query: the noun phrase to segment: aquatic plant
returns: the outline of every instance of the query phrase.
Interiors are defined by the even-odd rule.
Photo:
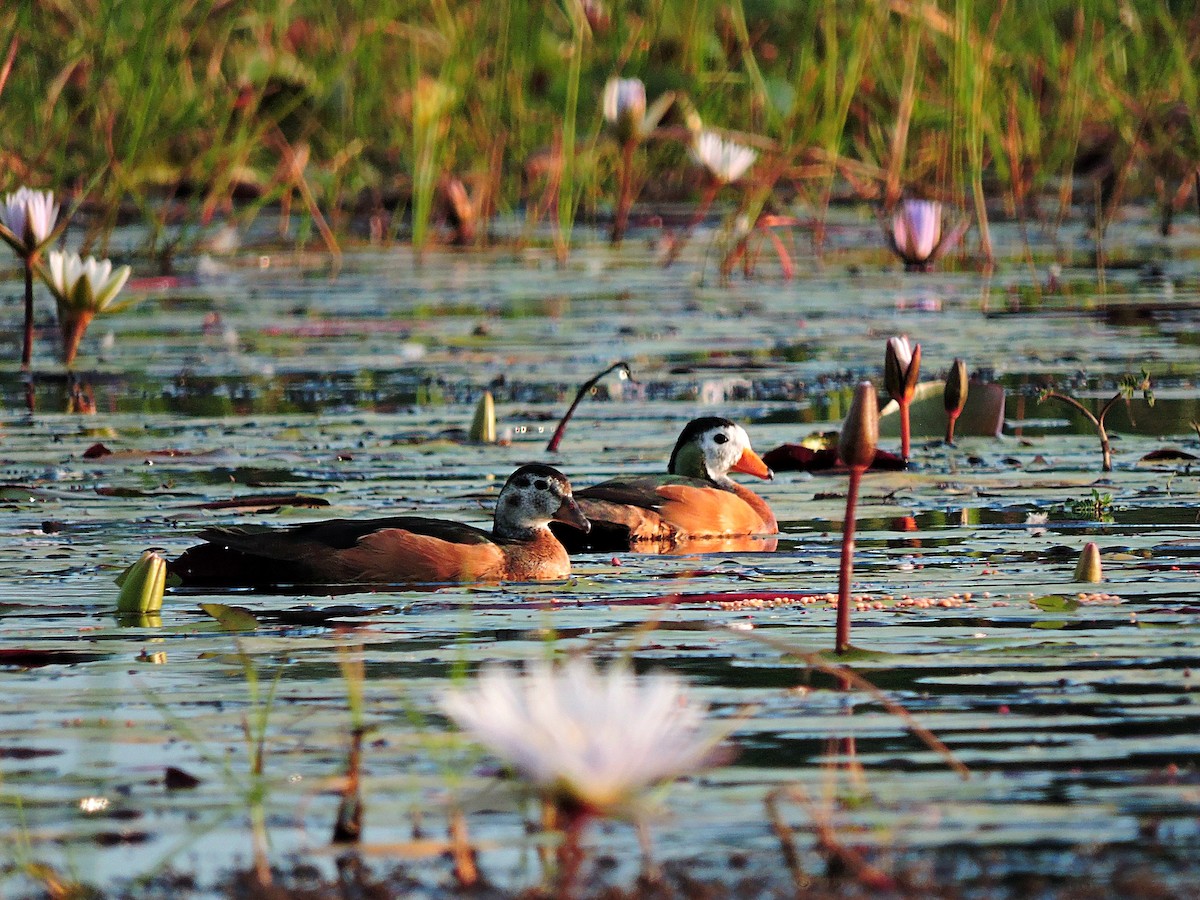
[[[565,94],[560,118],[561,124],[555,131],[554,142],[560,164],[556,170],[557,216],[555,242],[556,257],[559,265],[565,265],[568,258],[579,199],[577,144],[577,127],[578,105],[585,47],[591,35],[591,28],[582,1],[574,0],[565,4],[570,31],[569,42],[564,42],[563,51],[567,58]]]
[[[1112,514],[1113,502],[1111,493],[1102,493],[1093,487],[1088,496],[1078,499],[1069,501],[1066,508],[1069,514],[1078,518],[1086,518],[1101,522],[1111,522],[1113,518]]]
[[[339,665],[346,685],[350,725],[350,745],[348,750],[345,775],[331,839],[335,843],[356,843],[361,836],[364,807],[361,789],[361,771],[363,738],[366,733],[364,692],[365,668],[362,644],[351,647],[339,647]]]
[[[965,362],[959,358],[955,358],[947,374],[943,394],[943,403],[947,418],[945,443],[953,446],[956,423],[964,408],[967,399],[969,387],[969,381]]]
[[[616,371],[620,380],[632,380],[632,374],[627,362],[620,361],[611,365],[584,383],[577,392],[570,406],[560,421],[546,447],[548,452],[557,452],[565,433],[568,424],[580,402],[595,386],[601,379],[610,373]]]
[[[718,737],[705,724],[706,707],[689,694],[681,679],[664,671],[638,676],[621,664],[602,670],[586,658],[573,658],[557,666],[543,661],[528,663],[523,671],[500,665],[487,666],[469,685],[450,689],[441,697],[442,708],[461,728],[514,768],[522,780],[553,810],[556,826],[563,831],[559,894],[569,894],[581,857],[579,842],[584,827],[594,818],[636,815],[648,790],[709,765]]]
[[[839,595],[836,624],[835,651],[840,654],[849,650],[851,592],[857,500],[862,476],[874,459],[878,441],[878,402],[875,389],[871,381],[862,381],[856,388],[852,403],[841,430],[838,445],[838,456],[849,470],[839,569]]]
[[[940,202],[931,200],[905,199],[893,213],[890,228],[887,235],[891,248],[903,261],[907,271],[928,271],[945,252],[957,243],[966,229],[968,223],[964,220],[948,230],[945,229],[943,206]]]
[[[497,443],[497,429],[494,397],[491,391],[487,390],[483,394],[477,404],[468,435],[470,441],[481,443]]]
[[[620,180],[611,236],[611,243],[620,244],[627,226],[629,212],[635,196],[634,155],[639,145],[650,136],[674,100],[674,92],[663,93],[648,109],[644,83],[639,79],[612,78],[606,83],[603,95],[603,114],[607,128],[616,140],[621,150]]]
[[[42,271],[42,278],[56,298],[64,361],[68,367],[73,364],[81,341],[92,320],[96,315],[111,309],[113,301],[125,284],[131,272],[128,264],[114,270],[110,260],[97,260],[90,256],[83,260],[78,253],[52,251],[48,256],[48,267]]]
[[[1073,575],[1073,580],[1077,582],[1100,583],[1103,579],[1101,558],[1098,546],[1095,542],[1087,542],[1082,550]]]
[[[1077,399],[1052,388],[1043,389],[1038,396],[1038,403],[1051,399],[1067,404],[1085,416],[1095,429],[1099,438],[1102,456],[1102,470],[1106,472],[1112,471],[1111,447],[1106,427],[1107,416],[1116,403],[1123,399],[1128,403],[1132,399],[1134,394],[1140,391],[1148,405],[1153,406],[1155,402],[1148,371],[1143,368],[1139,375],[1127,374],[1120,379],[1116,393],[1101,406],[1099,413],[1095,413]]]
[[[456,89],[444,81],[416,74],[411,94],[412,114],[413,169],[412,244],[418,252],[425,247],[438,175],[450,122],[450,115],[459,99]]]
[[[143,552],[140,558],[115,580],[121,589],[119,593],[116,606],[119,615],[143,615],[161,610],[167,578],[167,561],[160,551],[152,549]]]
[[[676,259],[686,245],[693,231],[704,219],[721,189],[743,177],[758,157],[757,151],[720,135],[714,131],[701,128],[694,133],[689,153],[693,161],[704,169],[706,174],[706,185],[698,205],[682,234],[672,242],[663,264],[669,266]]]
[[[0,205],[0,236],[14,251],[23,262],[25,277],[24,322],[22,353],[22,368],[27,369],[31,366],[33,335],[33,275],[43,249],[55,238],[59,207],[50,191],[34,191],[24,186],[16,191],[8,194]]]
[[[921,344],[911,344],[906,336],[896,336],[888,339],[885,354],[885,387],[890,397],[898,404],[900,417],[901,443],[901,456],[907,462],[910,455],[910,406],[918,384],[921,355]]]
[[[757,151],[731,140],[722,137],[714,131],[702,130],[695,138],[689,150],[692,159],[706,170],[711,183],[717,188],[738,180],[748,171],[758,157]]]

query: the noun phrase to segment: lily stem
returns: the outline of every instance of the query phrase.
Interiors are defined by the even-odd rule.
[[[954,434],[958,415],[953,413],[947,413],[947,423],[946,428],[945,443],[950,446],[954,446]]]
[[[635,140],[627,140],[622,147],[622,164],[618,200],[611,236],[611,243],[615,246],[619,246],[623,239],[627,226],[628,218],[633,197],[633,175],[634,153],[637,145]]]
[[[696,227],[702,222],[709,211],[721,187],[721,182],[713,177],[707,187],[695,212],[683,232],[671,245],[664,261],[664,268],[669,267],[678,257],[689,241]]]
[[[24,258],[25,270],[24,338],[22,357],[22,369],[28,371],[31,366],[33,338],[33,276],[35,261],[35,255],[31,253]]]
[[[864,467],[855,466],[850,468],[843,528],[839,575],[839,596],[836,623],[835,652],[841,654],[849,650],[851,590],[853,570],[854,539],[856,527],[856,511],[859,488],[864,471]]]
[[[589,819],[588,813],[577,811],[565,811],[560,807],[558,811],[559,824],[563,832],[563,839],[558,849],[558,879],[554,896],[568,900],[576,895],[576,888],[584,856],[581,841],[582,833]]]
[[[624,376],[631,379],[631,370],[626,362],[620,361],[608,367],[583,384],[579,389],[573,401],[556,428],[554,433],[546,448],[548,452],[557,452],[565,433],[566,428],[577,407],[586,394],[604,377],[614,371],[620,370],[624,372]]]
[[[901,457],[907,465],[910,455],[911,436],[910,417],[910,403],[906,400],[899,401],[900,421],[901,451]]]
[[[1109,411],[1122,396],[1119,392],[1106,402],[1098,416],[1080,402],[1074,398],[1056,391],[1048,391],[1043,395],[1043,399],[1054,399],[1072,406],[1087,418],[1093,425],[1097,432],[1100,442],[1102,454],[1102,471],[1107,472],[1112,472],[1111,448],[1105,425],[1105,419]]]

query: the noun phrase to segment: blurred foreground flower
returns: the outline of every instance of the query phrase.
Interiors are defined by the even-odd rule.
[[[48,256],[48,265],[42,275],[56,299],[65,361],[68,366],[73,364],[81,340],[94,316],[107,310],[128,279],[131,271],[129,266],[122,266],[115,270],[108,259],[98,261],[92,257],[81,259],[78,253],[67,253],[52,251]]]
[[[893,214],[889,239],[893,251],[904,261],[906,269],[913,271],[928,271],[940,256],[957,243],[967,228],[969,221],[965,219],[949,231],[944,231],[943,205],[939,201],[906,199]]]
[[[889,396],[899,405],[901,434],[901,455],[907,463],[910,453],[910,406],[918,384],[921,354],[921,344],[911,345],[906,336],[898,336],[888,339],[885,354],[885,386]]]
[[[509,764],[540,794],[571,818],[619,813],[629,810],[646,790],[680,775],[704,768],[719,737],[705,727],[705,705],[688,696],[684,683],[674,675],[658,672],[642,677],[619,665],[602,672],[585,659],[572,659],[557,667],[543,662],[529,664],[523,673],[504,666],[487,666],[471,685],[448,692],[442,699],[442,708],[459,726]]]
[[[53,237],[60,207],[54,202],[53,192],[47,191],[41,192],[22,187],[15,192],[8,194],[0,206],[0,236],[24,262],[25,274],[24,336],[22,355],[22,367],[28,369],[31,363],[33,336],[33,272],[40,253]]]

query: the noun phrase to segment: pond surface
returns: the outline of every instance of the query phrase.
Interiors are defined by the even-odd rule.
[[[844,217],[822,262],[797,235],[797,278],[784,282],[772,257],[724,289],[700,239],[689,258],[664,271],[646,240],[615,253],[587,234],[564,271],[546,249],[430,253],[418,268],[406,248],[349,252],[335,273],[327,259],[267,251],[183,261],[179,277],[135,281],[136,308],[92,324],[77,373],[95,395],[96,415],[69,415],[44,296],[35,416],[26,415],[16,344],[20,286],[14,269],[0,288],[10,334],[0,375],[0,527],[7,550],[0,560],[0,802],[6,894],[39,893],[30,864],[46,864],[61,876],[115,889],[169,869],[194,873],[204,893],[228,870],[249,865],[256,808],[275,863],[302,858],[328,873],[341,850],[329,844],[351,729],[347,667],[361,661],[366,715],[364,858],[399,863],[431,893],[450,879],[440,851],[449,809],[462,807],[486,877],[504,888],[539,884],[543,875],[526,826],[538,813],[494,777],[494,761],[449,735],[435,698],[456,674],[488,660],[520,660],[575,649],[684,674],[739,749],[731,764],[673,786],[650,823],[658,861],[689,860],[700,877],[727,878],[735,865],[789,882],[763,800],[782,785],[809,799],[781,804],[809,870],[820,871],[811,823],[823,821],[885,868],[960,846],[976,863],[940,876],[970,883],[982,854],[1052,879],[1070,857],[1100,861],[1132,852],[1170,886],[1191,878],[1200,840],[1200,636],[1200,488],[1194,459],[1142,460],[1165,447],[1200,455],[1194,420],[1200,352],[1200,232],[1152,243],[1149,213],[1110,233],[1112,268],[1097,274],[1082,234],[1066,232],[1039,251],[1065,261],[1057,286],[1001,226],[999,273],[905,274],[880,251],[872,220]],[[845,478],[791,471],[754,486],[774,507],[783,533],[774,552],[579,556],[569,584],[295,596],[239,592],[169,592],[159,621],[117,622],[113,578],[149,546],[177,555],[204,525],[419,512],[487,525],[498,486],[518,463],[537,460],[560,466],[578,487],[624,472],[659,472],[684,422],[714,413],[744,422],[759,452],[838,426],[856,379],[881,379],[885,338],[900,332],[923,344],[925,377],[939,380],[955,356],[1008,391],[1001,437],[967,434],[947,448],[936,411],[918,419],[913,468],[865,477],[855,574],[854,669],[936,735],[972,773],[965,781],[872,692],[844,693],[797,655],[831,648]],[[1098,405],[1144,364],[1161,400],[1152,410],[1140,397],[1113,412],[1114,472],[1101,474],[1097,437],[1066,405],[1037,402],[1037,387],[1052,383]],[[640,865],[636,831],[618,823],[587,834],[596,879],[629,885]],[[558,455],[543,447],[578,385],[619,358],[629,361],[637,383],[606,379],[578,411]],[[455,441],[490,387],[507,444],[480,447]],[[244,606],[260,619],[256,630],[231,634],[199,608],[202,601]],[[1077,553],[1091,539],[1102,547],[1104,584],[1073,583]],[[255,794],[245,731],[265,722],[265,790]],[[309,497],[242,508],[205,509],[202,504],[259,494]],[[185,789],[165,775],[171,766],[200,779]],[[113,453],[85,458],[98,442]]]

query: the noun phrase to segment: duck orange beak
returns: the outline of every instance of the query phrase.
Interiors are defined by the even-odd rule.
[[[591,531],[591,524],[572,497],[568,496],[564,499],[552,518],[553,521],[558,521],[578,529],[586,534]]]
[[[732,470],[749,474],[764,479],[773,479],[773,473],[758,454],[747,446],[737,462],[732,466]]]

